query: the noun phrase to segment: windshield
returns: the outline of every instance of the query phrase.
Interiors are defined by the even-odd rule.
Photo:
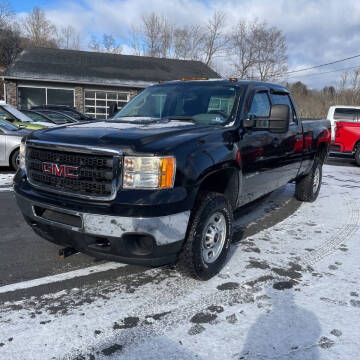
[[[41,115],[33,112],[23,111],[23,113],[31,119],[36,122],[46,122],[51,123],[51,121],[50,121]]]
[[[64,115],[60,113],[56,112],[49,112],[47,111],[43,113],[54,122],[58,124],[70,123],[73,122]]]
[[[9,113],[13,115],[18,120],[24,122],[32,122],[32,119],[31,119],[21,112],[15,108],[7,104],[5,106],[4,104],[4,109]]]
[[[234,115],[235,104],[241,90],[241,88],[222,84],[213,84],[209,83],[192,85],[186,84],[171,84],[149,87],[137,96],[115,115],[113,119],[136,120],[134,119],[126,119],[126,117],[145,117],[165,119],[190,120],[196,123],[222,125],[231,121]]]
[[[11,131],[15,131],[19,129],[19,128],[4,120],[0,119],[0,127],[2,127],[4,129]]]

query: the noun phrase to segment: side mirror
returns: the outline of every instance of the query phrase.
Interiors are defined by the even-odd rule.
[[[288,131],[289,127],[290,106],[283,104],[276,104],[271,107],[271,111],[269,119],[269,130],[280,133]]]
[[[244,129],[252,129],[255,125],[255,117],[256,119],[255,115],[250,115],[249,118],[244,119],[243,121],[243,125]]]

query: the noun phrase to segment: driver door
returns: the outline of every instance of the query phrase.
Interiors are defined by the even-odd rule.
[[[255,127],[251,130],[244,131],[242,137],[240,137],[239,146],[242,162],[242,174],[243,178],[242,191],[239,201],[239,205],[250,202],[261,196],[274,190],[277,186],[276,169],[278,165],[279,145],[278,136],[263,127],[258,129]],[[254,115],[256,118],[255,122],[268,122],[271,109],[271,105],[268,90],[257,90],[253,96],[248,116]]]

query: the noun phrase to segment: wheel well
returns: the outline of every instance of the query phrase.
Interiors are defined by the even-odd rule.
[[[353,150],[355,153],[359,147],[360,149],[360,138],[355,144]]]
[[[228,168],[226,169],[219,170],[207,176],[202,182],[199,189],[199,193],[203,191],[208,191],[220,193],[224,195],[230,202],[233,207],[235,207],[238,195],[239,184],[238,171],[234,168]]]

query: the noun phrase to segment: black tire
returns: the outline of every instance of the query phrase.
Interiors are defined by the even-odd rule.
[[[219,272],[223,266],[227,256],[230,247],[232,234],[233,210],[230,203],[222,194],[211,192],[205,192],[200,194],[198,201],[198,207],[194,209],[189,223],[186,240],[182,251],[179,256],[179,260],[177,266],[181,272],[201,280],[208,280]],[[211,248],[205,248],[205,243],[208,239],[210,228],[209,222],[216,221],[217,216],[223,229],[227,233],[223,235],[224,231],[217,230],[211,235],[213,238],[212,242],[214,247],[219,245],[219,250],[216,250],[218,255],[209,260],[212,262],[206,262],[204,258],[204,252],[208,252],[207,257],[212,252]],[[218,229],[217,226],[211,228]]]
[[[322,167],[323,163],[319,158],[315,158],[312,168],[309,174],[301,178],[296,181],[296,186],[295,195],[298,200],[308,202],[312,202],[316,200],[320,191],[322,178]],[[318,182],[317,187],[315,187],[315,182]]]
[[[10,165],[12,169],[16,171],[16,169],[17,171],[19,166],[18,164],[19,150],[15,150],[12,154],[10,158]]]
[[[357,165],[360,166],[360,144],[359,144],[355,152],[355,160]]]

